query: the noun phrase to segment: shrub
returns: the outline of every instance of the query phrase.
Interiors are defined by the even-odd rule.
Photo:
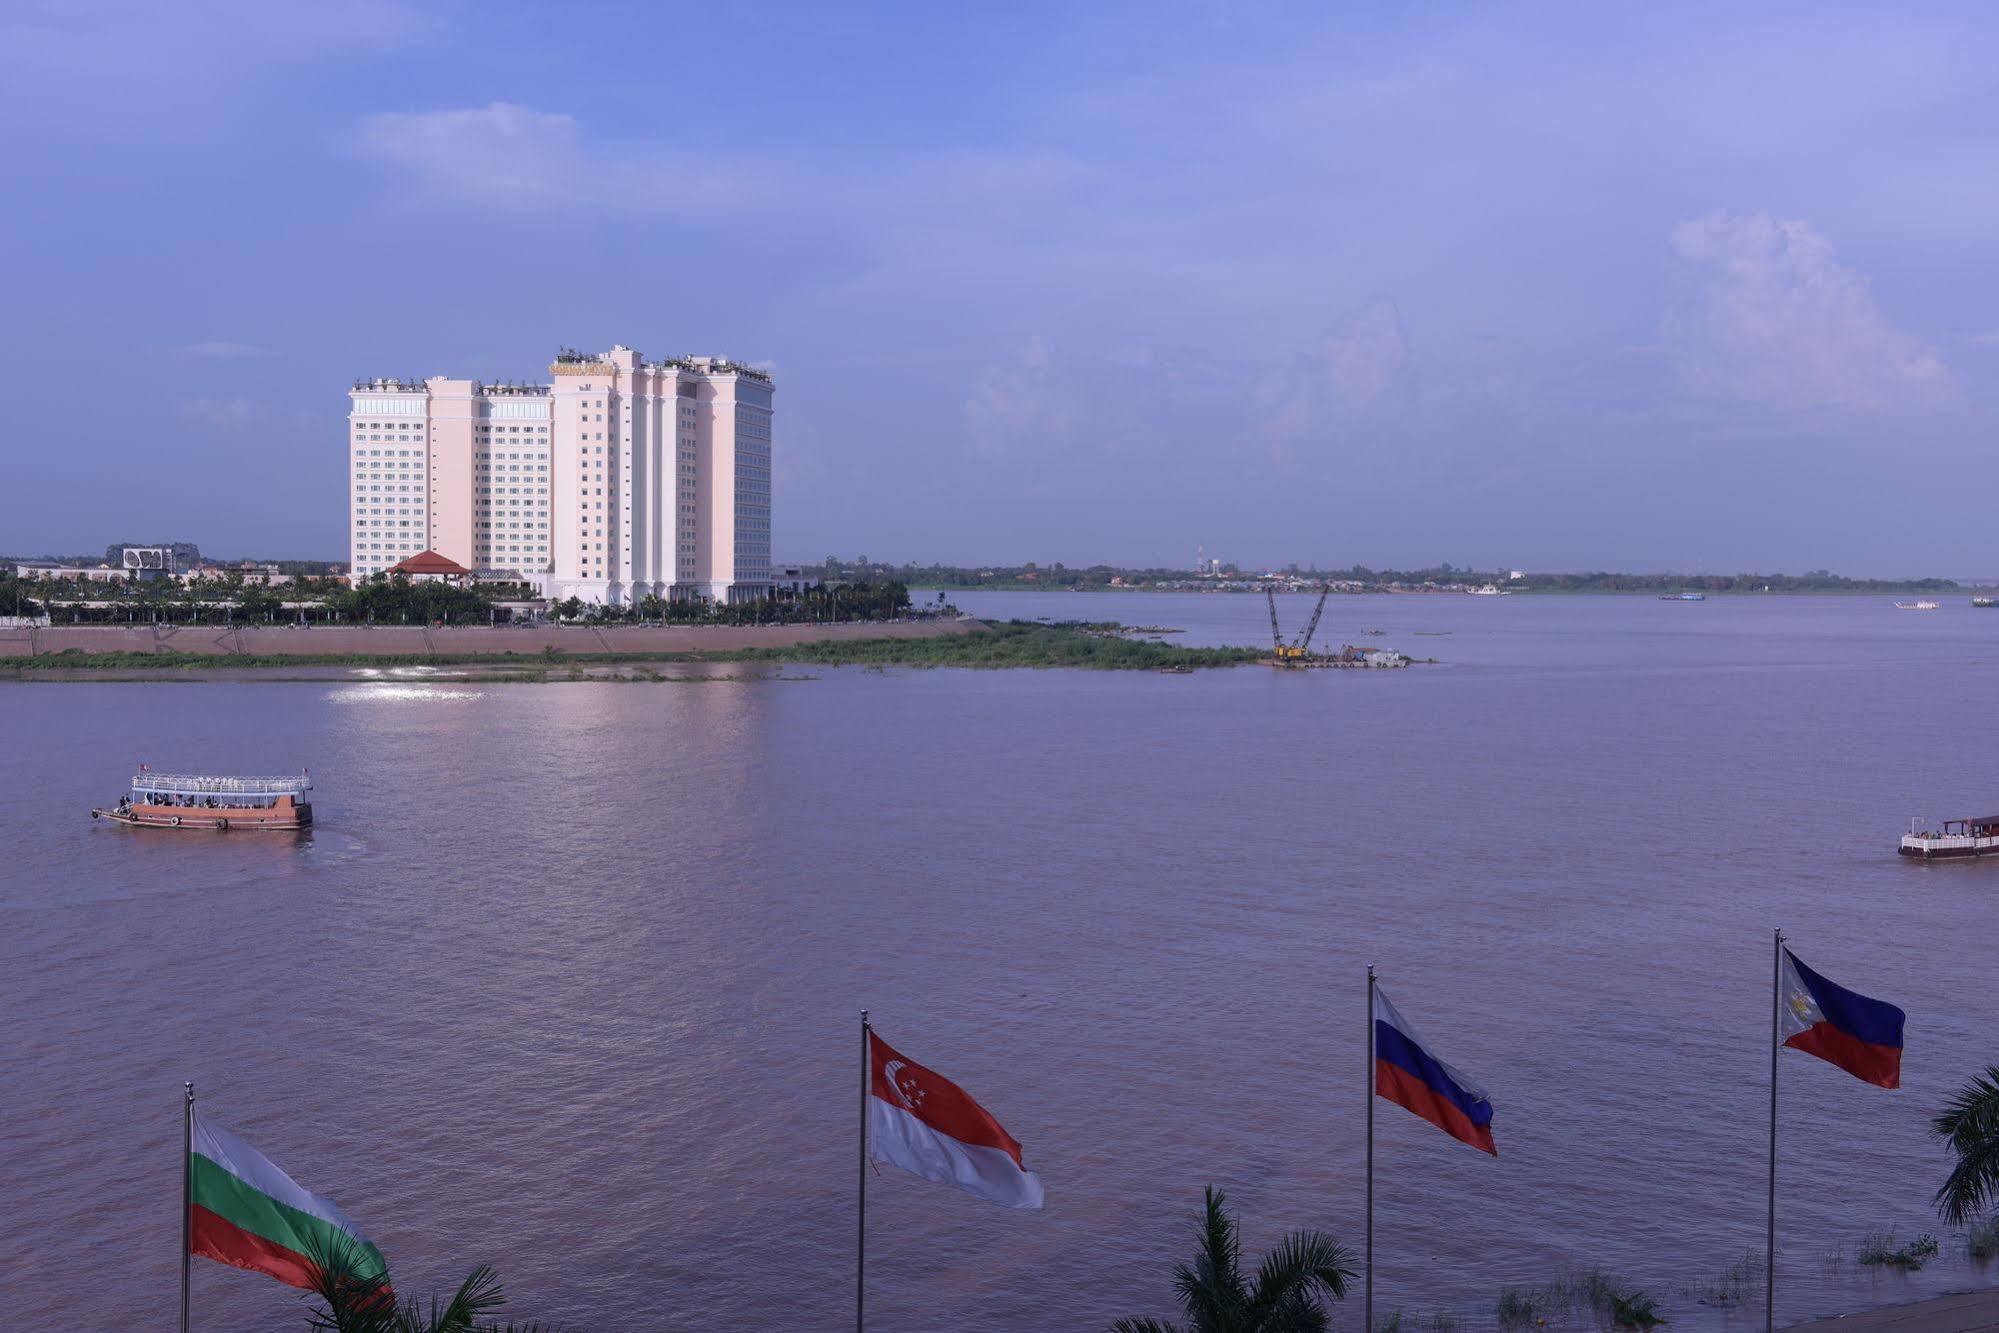
[[[1895,1247],[1892,1232],[1875,1231],[1864,1238],[1855,1259],[1862,1265],[1891,1267],[1910,1272],[1920,1270],[1927,1259],[1937,1254],[1940,1245],[1935,1237],[1926,1233],[1904,1246]]]

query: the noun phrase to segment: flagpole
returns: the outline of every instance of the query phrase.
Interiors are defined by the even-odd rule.
[[[1774,1333],[1774,1295],[1775,1273],[1777,1144],[1778,1109],[1777,1092],[1782,980],[1783,933],[1779,927],[1774,933],[1769,1125],[1768,1182],[1766,1233],[1766,1333]]]
[[[182,1169],[180,1284],[179,1333],[190,1333],[191,1235],[191,1166],[194,1095],[191,1081],[184,1084],[184,1111]]]
[[[856,1305],[856,1333],[862,1333],[864,1327],[866,1209],[866,1190],[868,1170],[868,1099],[872,1075],[868,1009],[861,1009],[861,1035],[862,1073],[860,1089],[858,1222],[857,1228]]]
[[[1374,1119],[1376,1050],[1375,1007],[1376,973],[1371,963],[1367,970],[1367,1023],[1365,1092],[1366,1096],[1365,1243],[1365,1275],[1364,1328],[1367,1333],[1374,1333],[1374,1323],[1372,1315],[1374,1282],[1373,1263],[1374,1209]]]

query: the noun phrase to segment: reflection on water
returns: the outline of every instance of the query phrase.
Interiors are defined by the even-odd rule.
[[[333,702],[347,704],[382,702],[438,701],[468,701],[483,698],[483,691],[380,684],[339,688],[329,692],[327,698]]]
[[[856,1011],[867,1005],[890,1041],[966,1084],[1020,1139],[1050,1193],[1047,1212],[1023,1216],[889,1172],[870,1184],[871,1327],[1084,1328],[1167,1310],[1203,1183],[1228,1189],[1256,1250],[1293,1225],[1359,1238],[1364,967],[1373,961],[1409,1019],[1492,1096],[1500,1158],[1486,1159],[1385,1103],[1379,1121],[1379,1294],[1385,1308],[1488,1324],[1499,1287],[1599,1263],[1658,1294],[1678,1329],[1755,1324],[1697,1301],[1761,1237],[1770,927],[1785,924],[1814,968],[1909,1010],[1904,1090],[1885,1094],[1802,1056],[1785,1057],[1780,1318],[1798,1318],[1992,1280],[1951,1250],[1914,1276],[1860,1270],[1849,1258],[1864,1232],[1939,1230],[1926,1205],[1943,1164],[1923,1125],[1953,1086],[1990,1059],[1999,865],[1903,865],[1892,851],[1907,814],[1979,815],[1999,790],[1999,768],[1978,730],[1904,702],[1983,698],[1999,616],[1878,614],[1869,600],[1368,599],[1328,604],[1327,625],[1435,634],[1445,666],[1392,673],[819,672],[812,691],[755,679],[451,687],[386,676],[353,685],[125,685],[0,687],[0,838],[13,854],[0,884],[1,1085],[16,1095],[0,1125],[0,1325],[114,1327],[174,1299],[179,1081],[194,1078],[209,1111],[356,1217],[419,1291],[496,1262],[521,1310],[595,1328],[832,1327],[850,1307]],[[127,781],[135,752],[178,768],[313,772],[317,828],[305,839],[115,829],[87,818]],[[1253,598],[1024,599],[1027,611],[1185,627],[1184,641],[1257,641]],[[297,1316],[284,1288],[208,1264],[195,1270],[202,1327],[258,1330]],[[380,688],[395,707],[346,706]]]

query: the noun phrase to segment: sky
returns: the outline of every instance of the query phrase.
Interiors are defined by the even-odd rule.
[[[344,559],[346,390],[357,375],[542,378],[557,347],[721,354],[767,366],[776,378],[773,547],[776,558],[1191,565],[1197,552],[1247,565],[1283,564],[1978,575],[1999,572],[1986,474],[1999,417],[1999,20],[1988,6],[1205,3],[805,4],[89,2],[13,0],[0,8],[3,346],[20,390],[0,447],[0,552],[84,553],[114,541],[193,540],[214,556]]]

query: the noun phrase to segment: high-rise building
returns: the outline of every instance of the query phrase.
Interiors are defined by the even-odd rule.
[[[623,606],[650,596],[740,601],[770,592],[771,378],[764,372],[714,356],[649,361],[619,345],[599,356],[563,350],[551,365],[552,384],[493,384],[444,378],[359,380],[349,395],[351,577],[362,580],[428,548],[474,570],[515,571],[550,596]]]

